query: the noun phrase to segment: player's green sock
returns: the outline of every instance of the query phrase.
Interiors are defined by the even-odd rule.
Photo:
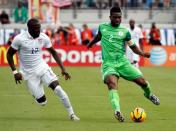
[[[113,89],[109,91],[109,98],[111,105],[114,110],[120,111],[119,97],[117,90]]]
[[[148,82],[147,87],[142,87],[142,88],[144,91],[144,95],[148,98],[151,94],[151,88],[149,83]]]

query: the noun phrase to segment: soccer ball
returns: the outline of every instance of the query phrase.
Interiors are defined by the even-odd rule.
[[[131,119],[135,122],[143,122],[146,118],[146,114],[143,108],[137,107],[134,109],[135,110],[131,112],[130,115]]]

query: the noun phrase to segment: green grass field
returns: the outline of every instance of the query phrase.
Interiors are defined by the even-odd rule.
[[[57,97],[50,88],[45,88],[45,90],[48,101],[47,105],[43,107],[38,106],[26,89],[24,82],[20,85],[15,84],[12,73],[8,67],[0,67],[0,131],[153,131],[174,131],[176,127],[176,117],[175,113],[176,107],[176,68],[143,68],[141,69],[145,76],[151,84],[156,95],[160,97],[161,105],[159,106],[155,106],[143,96],[142,90],[133,83],[120,79],[119,84],[119,90],[121,102],[121,109],[125,117],[125,123],[120,123],[114,118],[112,109],[108,101],[108,93],[106,87],[101,80],[100,68],[86,67],[69,67],[68,70],[71,74],[73,78],[69,81],[66,81],[61,77],[61,85],[68,94],[77,115],[81,118],[81,122],[73,122],[69,120],[66,111]],[[142,123],[135,123],[130,120],[130,112],[137,106],[144,108],[147,114],[147,119]],[[60,69],[54,68],[55,73],[60,73]]]

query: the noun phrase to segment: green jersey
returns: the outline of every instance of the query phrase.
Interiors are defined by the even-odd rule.
[[[117,27],[112,27],[110,23],[106,23],[104,24],[100,24],[99,27],[99,31],[100,31],[102,36],[101,38],[102,54],[102,58],[103,62],[108,61],[120,61],[125,59],[126,61],[125,52],[125,41],[127,41],[131,40],[131,35],[127,28],[124,27],[120,25]]]

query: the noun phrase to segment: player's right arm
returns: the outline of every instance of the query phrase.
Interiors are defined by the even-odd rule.
[[[100,31],[98,31],[98,33],[88,45],[87,48],[89,49],[90,48],[95,44],[100,41],[102,36]]]
[[[10,46],[7,52],[7,55],[6,55],[8,63],[14,75],[14,77],[17,85],[19,82],[21,84],[22,77],[21,73],[18,72],[15,66],[13,58],[14,54],[18,51],[14,49]]]

